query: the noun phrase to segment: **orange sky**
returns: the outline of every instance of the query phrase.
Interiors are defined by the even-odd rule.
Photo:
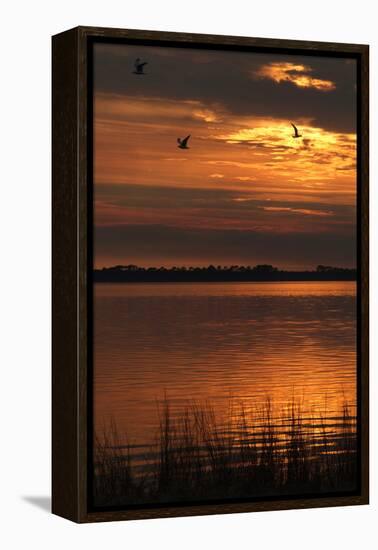
[[[95,57],[94,127],[95,221],[96,229],[95,266],[135,263],[139,265],[185,265],[273,263],[282,267],[311,268],[320,263],[354,266],[356,182],[355,87],[355,69],[353,60],[325,59],[165,48],[101,45]],[[133,62],[136,56],[148,61],[145,75],[133,75]],[[191,134],[188,150],[178,149],[176,139]],[[292,120],[297,125],[303,137],[293,138]]]

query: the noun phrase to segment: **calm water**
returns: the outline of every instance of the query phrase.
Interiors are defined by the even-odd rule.
[[[302,401],[304,411],[309,414],[337,414],[344,398],[354,405],[356,398],[356,291],[354,282],[285,282],[275,283],[95,284],[95,332],[94,347],[95,369],[95,422],[97,430],[113,416],[121,429],[126,431],[132,443],[141,444],[151,441],[156,431],[158,402],[167,396],[178,414],[191,399],[211,401],[219,415],[223,414],[231,398],[253,404],[271,396],[277,405],[288,402],[294,395]]]

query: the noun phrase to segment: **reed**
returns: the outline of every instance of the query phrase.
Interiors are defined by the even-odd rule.
[[[305,417],[301,403],[293,398],[278,414],[271,398],[251,408],[247,403],[230,401],[226,418],[219,419],[210,403],[190,402],[180,414],[173,412],[170,401],[166,398],[158,410],[158,429],[155,442],[150,451],[152,458],[141,465],[135,458],[126,434],[120,435],[114,420],[95,438],[94,463],[94,499],[98,506],[134,503],[170,502],[296,494],[301,495],[320,492],[352,490],[356,484],[356,422],[348,404],[344,403],[337,417],[321,413]]]

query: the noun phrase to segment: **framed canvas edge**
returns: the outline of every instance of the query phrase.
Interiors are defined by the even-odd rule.
[[[52,205],[53,225],[52,245],[53,302],[52,419],[52,512],[78,523],[265,511],[358,505],[369,504],[369,331],[369,188],[369,49],[368,45],[256,38],[89,27],[78,27],[53,36],[53,150],[52,159],[53,201]],[[88,112],[87,53],[88,41],[101,38],[180,43],[194,45],[246,48],[300,50],[314,55],[318,52],[358,56],[360,66],[359,131],[359,158],[358,175],[360,190],[359,216],[361,285],[360,308],[360,420],[361,491],[359,495],[269,500],[255,502],[191,505],[177,507],[145,508],[136,510],[90,511],[88,507],[87,465],[88,391],[88,351],[87,300],[90,289],[87,274],[88,207],[87,181],[88,139],[87,123]],[[68,78],[62,79],[60,63],[71,67]],[[62,214],[61,206],[69,195],[71,203],[66,214]],[[67,110],[64,124],[67,135],[61,133],[61,111]],[[69,245],[62,250],[62,234],[69,233]],[[61,303],[69,303],[68,311],[62,320]],[[68,274],[62,275],[62,265],[68,266]],[[61,158],[65,158],[65,166],[60,165]],[[58,50],[63,58],[59,60]]]
[[[274,48],[306,51],[311,54],[315,51],[325,52],[333,52],[348,55],[359,54],[369,51],[369,45],[365,44],[333,42],[317,41],[294,39],[284,39],[211,34],[132,29],[113,28],[109,27],[79,26],[54,36],[58,37],[66,32],[77,32],[80,40],[85,42],[88,38],[93,39],[126,39],[142,41],[172,42],[186,44],[189,46],[196,45],[204,46],[208,45],[223,46],[227,49],[233,46],[241,50],[243,47]]]

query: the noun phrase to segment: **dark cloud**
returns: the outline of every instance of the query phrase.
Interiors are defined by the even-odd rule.
[[[332,211],[334,220],[339,222],[354,223],[355,217],[355,206],[316,200],[299,201],[295,200],[263,200],[253,190],[233,190],[217,188],[213,189],[207,188],[184,188],[168,186],[124,184],[96,184],[95,199],[102,202],[116,206],[133,208],[148,209],[152,208],[161,211],[168,209],[177,211],[179,216],[180,210],[195,209],[199,215],[202,208],[208,211],[212,209],[219,210],[227,210],[233,213],[236,219],[242,219],[245,214],[250,215],[261,216],[261,209],[268,206],[275,207],[290,208],[294,210],[304,209],[318,211]]]
[[[213,204],[217,206],[223,202],[227,202],[239,194],[232,191],[214,188],[215,189],[164,186],[132,184],[97,184],[95,190],[95,198],[101,200],[123,206],[146,208],[168,208],[179,209],[204,204]]]
[[[356,243],[354,230],[345,235],[312,233],[294,234],[274,234],[261,232],[233,230],[187,229],[155,225],[122,225],[114,226],[95,227],[96,256],[102,259],[101,265],[110,265],[117,257],[117,263],[138,263],[145,266],[148,257],[148,265],[191,263],[206,265],[211,263],[252,265],[265,262],[282,267],[312,268],[319,264],[354,267],[356,259]]]
[[[178,48],[160,48],[144,46],[114,45],[95,45],[95,91],[130,96],[137,96],[183,100],[197,100],[203,102],[209,107],[225,111],[237,116],[265,116],[296,120],[300,118],[312,118],[314,125],[334,131],[347,132],[354,132],[356,128],[356,65],[354,61],[341,58],[321,58],[314,56],[306,56],[259,54],[240,52],[227,52]],[[336,87],[334,91],[322,91],[312,88],[301,88],[290,82],[277,83],[272,80],[252,77],[261,66],[273,62],[289,62],[309,66],[313,77],[334,82]],[[148,61],[145,77],[132,74],[134,58],[139,57]]]

